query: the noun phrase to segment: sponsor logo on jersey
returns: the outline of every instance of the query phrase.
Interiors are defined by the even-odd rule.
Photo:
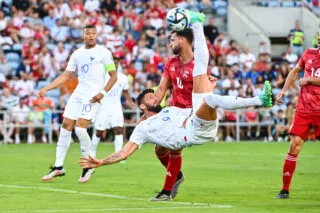
[[[171,67],[170,71],[174,72],[175,70],[175,68],[173,67]]]
[[[190,71],[184,71],[183,76],[184,78],[188,78],[189,72]]]
[[[310,63],[312,63],[312,59],[311,59],[307,61],[309,62],[308,63],[312,64]]]

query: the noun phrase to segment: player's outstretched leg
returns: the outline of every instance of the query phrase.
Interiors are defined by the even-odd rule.
[[[71,131],[69,131],[65,128],[63,128],[71,124],[71,127],[69,126],[68,129],[72,129],[73,128],[72,121],[65,118],[63,126],[60,129],[60,133],[56,149],[56,158],[55,162],[54,167],[50,166],[50,170],[51,169],[49,173],[42,177],[42,180],[46,182],[52,180],[56,177],[60,177],[65,175],[65,170],[63,167],[64,161],[67,151],[69,148],[71,141]]]
[[[237,109],[255,106],[272,107],[272,97],[271,86],[269,81],[265,81],[264,88],[261,94],[258,96],[251,98],[243,98],[232,96],[222,96],[214,94],[207,95],[205,98],[205,103],[209,105],[212,108],[220,107],[220,108],[232,110]]]

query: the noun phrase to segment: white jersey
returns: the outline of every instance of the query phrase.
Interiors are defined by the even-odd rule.
[[[106,72],[110,71],[115,70],[115,67],[112,55],[110,51],[104,47],[100,45],[96,45],[94,48],[87,49],[83,46],[76,50],[71,56],[66,70],[74,72],[78,68],[78,78],[79,82],[74,92],[76,94],[80,96],[90,98],[98,94],[105,86],[105,80]]]
[[[176,150],[181,148],[186,145],[186,140],[185,138],[186,134],[186,130],[183,126],[183,122],[189,117],[191,112],[191,108],[184,109],[176,107],[166,107],[157,114],[148,118],[148,119],[143,121],[138,125],[136,127],[131,135],[130,140],[140,146],[146,142],[150,142],[159,145],[168,149]]]
[[[121,72],[118,71],[117,74],[117,81],[114,85],[109,91],[103,99],[102,102],[101,110],[105,109],[109,109],[122,108],[121,103],[121,97],[123,90],[127,90],[129,89],[129,85],[128,78],[126,75]],[[106,82],[108,82],[110,78],[110,76],[107,76],[106,78]]]

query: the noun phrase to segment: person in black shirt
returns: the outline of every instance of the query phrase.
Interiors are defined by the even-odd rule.
[[[214,41],[218,35],[219,34],[219,30],[218,29],[215,25],[215,21],[214,18],[210,18],[209,23],[209,25],[204,26],[204,31],[205,35],[213,45]]]

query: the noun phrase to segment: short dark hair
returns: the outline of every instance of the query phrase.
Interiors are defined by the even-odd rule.
[[[143,99],[146,94],[150,93],[154,93],[154,90],[152,89],[146,89],[142,91],[138,96],[136,100],[137,102],[138,108],[142,102]]]
[[[192,44],[194,37],[193,30],[189,28],[185,28],[187,29],[181,30],[179,31],[175,30],[171,32],[171,35],[175,33],[178,37],[183,37],[187,40],[189,44]]]
[[[85,29],[96,29],[96,27],[92,25],[87,25],[83,28],[83,32]]]

